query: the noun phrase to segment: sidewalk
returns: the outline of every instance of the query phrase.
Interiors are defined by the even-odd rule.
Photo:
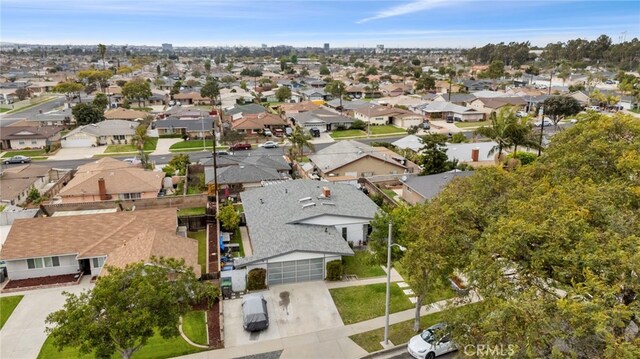
[[[355,286],[369,285],[372,284],[386,283],[386,274],[385,276],[363,279],[347,281],[333,282],[327,282],[326,285],[328,289],[341,288]],[[404,281],[400,274],[393,267],[391,270],[391,283]]]

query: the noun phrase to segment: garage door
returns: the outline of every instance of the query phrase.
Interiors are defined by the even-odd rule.
[[[269,263],[267,267],[268,275],[268,284],[270,285],[299,282],[313,280],[324,280],[323,262],[323,258],[317,258],[315,259],[309,259],[283,262]]]
[[[64,148],[82,148],[91,147],[93,143],[93,140],[89,138],[85,139],[70,139],[62,140],[60,145]]]

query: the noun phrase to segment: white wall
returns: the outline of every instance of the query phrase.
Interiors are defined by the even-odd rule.
[[[354,224],[350,225],[335,226],[339,234],[342,234],[342,228],[347,228],[347,241],[354,243],[355,245],[359,245],[359,241],[365,241],[366,237],[366,224]]]
[[[366,232],[367,224],[369,224],[370,220],[361,218],[330,215],[323,215],[321,216],[307,219],[301,222],[305,224],[330,226],[334,226],[340,235],[342,232],[342,228],[347,228],[347,240],[357,245],[360,240],[364,241],[366,238]]]
[[[13,280],[22,279],[33,278],[47,276],[60,275],[77,273],[79,270],[79,265],[75,254],[71,255],[59,256],[60,266],[56,267],[42,268],[28,269],[27,259],[15,260],[7,260],[6,262],[8,278]]]
[[[11,148],[16,150],[20,149],[29,148],[44,148],[46,145],[46,139],[25,139],[27,138],[19,140],[17,139],[10,141]],[[20,140],[21,141],[25,142],[22,144],[20,144]],[[32,142],[35,141],[35,143]]]

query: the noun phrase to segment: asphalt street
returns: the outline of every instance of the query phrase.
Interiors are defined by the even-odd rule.
[[[6,126],[20,119],[24,119],[31,118],[40,113],[40,111],[47,112],[64,105],[65,101],[65,97],[61,97],[54,100],[46,102],[30,108],[11,114],[4,114],[0,119],[0,127]]]
[[[413,357],[406,351],[402,353],[395,356],[389,357],[386,359],[413,359]],[[452,359],[456,357],[459,353],[457,352],[452,352],[437,357],[437,359]]]

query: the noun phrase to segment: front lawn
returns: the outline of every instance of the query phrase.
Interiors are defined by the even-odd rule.
[[[185,336],[189,338],[193,342],[197,344],[207,345],[207,335],[205,319],[205,311],[193,311],[186,314],[183,318],[182,326]]]
[[[345,325],[360,322],[385,315],[386,283],[330,289],[330,293]],[[390,313],[393,313],[413,308],[414,306],[410,301],[408,297],[397,284],[392,283],[390,287]]]
[[[202,230],[195,232],[188,232],[188,237],[194,239],[198,240],[198,262],[201,266],[201,273],[206,273],[206,234],[206,230]]]
[[[231,243],[235,243],[239,245],[238,251],[240,257],[245,257],[243,243],[240,230],[239,227],[233,234],[232,236]]]
[[[190,208],[186,208],[180,209],[178,211],[178,216],[187,216],[202,215],[206,214],[206,210],[205,207],[194,207]]]
[[[353,256],[343,256],[344,268],[344,274],[354,274],[359,278],[363,278],[384,276],[385,272],[375,260],[374,254],[367,250],[363,250],[359,251],[354,251],[355,255]]]
[[[199,348],[189,345],[181,336],[167,339],[162,338],[157,332],[139,351],[133,354],[132,358],[137,359],[159,359],[170,358],[195,353],[203,350]],[[54,358],[61,359],[75,359],[79,358],[86,359],[90,359],[96,356],[92,353],[81,356],[77,348],[66,348],[59,352],[51,337],[48,337],[41,349],[37,359],[44,359]],[[112,356],[115,359],[120,358],[119,353]]]
[[[138,151],[137,147],[133,144],[122,144],[118,145],[109,145],[106,149],[104,153],[110,153],[131,152],[136,152]],[[151,152],[155,150],[157,145],[158,137],[151,137],[144,143],[144,152]]]
[[[475,122],[472,121],[468,122],[456,122],[455,125],[456,127],[461,128],[479,127],[484,126],[489,126],[491,125],[490,121],[481,121]]]
[[[10,108],[0,108],[0,113],[2,113],[7,112],[11,110]]]
[[[351,129],[349,130],[337,130],[333,131],[330,135],[333,139],[338,139],[342,138],[351,137],[365,136],[367,134],[366,133],[360,130]]]
[[[23,297],[22,295],[17,295],[15,296],[0,297],[0,329],[2,328],[13,312]]]
[[[403,129],[392,125],[381,125],[379,126],[370,126],[370,132],[372,135],[393,134],[402,134],[407,132]]]
[[[186,140],[188,141],[184,141],[173,144],[170,148],[170,150],[193,149],[202,149],[203,147],[203,141],[201,140]],[[213,141],[211,140],[205,140],[205,147],[210,148],[214,147],[213,146]]]
[[[19,155],[31,157],[35,157],[42,156],[46,154],[46,151],[43,149],[38,149],[36,150],[10,150],[3,155],[2,158],[8,158],[10,157]]]

